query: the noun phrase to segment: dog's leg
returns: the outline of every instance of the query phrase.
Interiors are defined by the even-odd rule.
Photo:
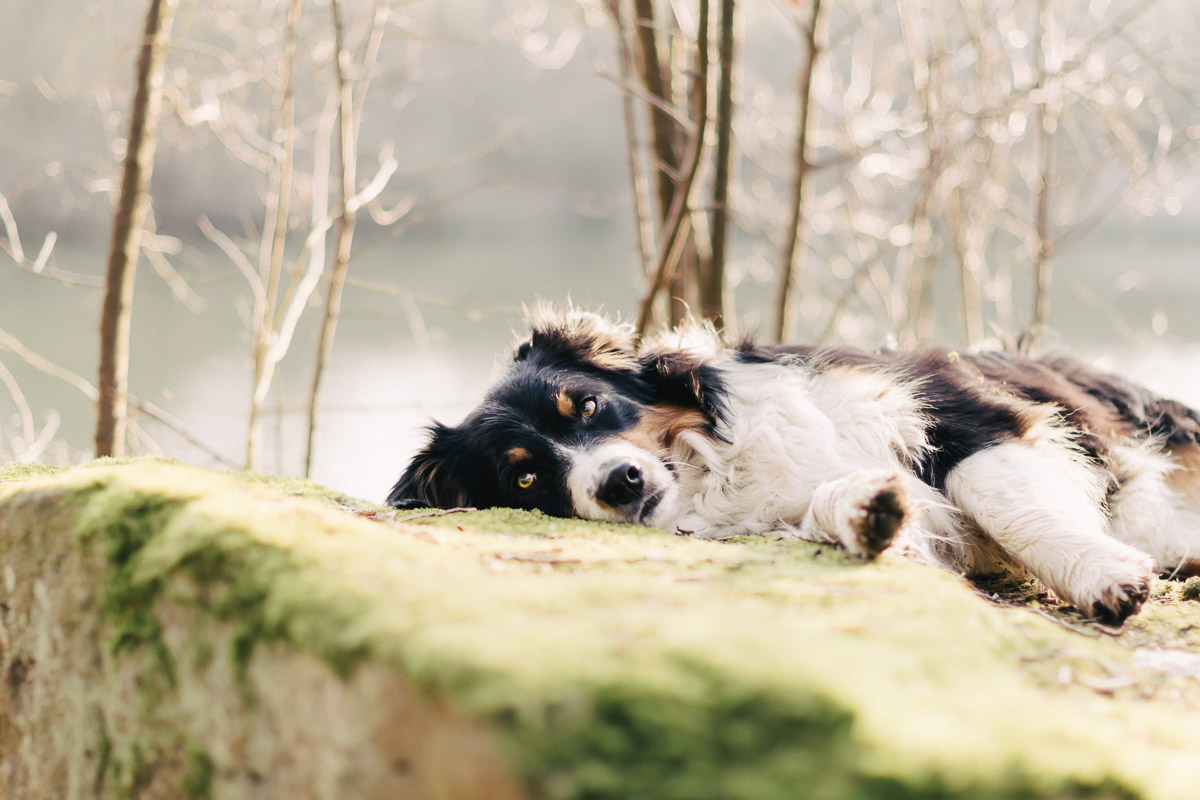
[[[1050,440],[1032,443],[1013,442],[997,445],[969,456],[948,474],[946,490],[950,500],[1005,551],[1061,597],[1086,613],[1108,623],[1119,623],[1139,609],[1146,598],[1156,569],[1152,557],[1109,536],[1103,505],[1104,487],[1096,471],[1085,465],[1069,446]]]
[[[856,472],[818,486],[798,532],[800,537],[809,541],[837,544],[852,554],[865,558],[873,558],[890,545],[901,526],[910,515],[910,506],[903,476],[895,472],[869,470]]]
[[[1114,537],[1151,555],[1163,575],[1200,575],[1200,507],[1192,490],[1196,476],[1187,463],[1175,460],[1151,442],[1113,447],[1110,462],[1119,486],[1111,498],[1110,529]]]

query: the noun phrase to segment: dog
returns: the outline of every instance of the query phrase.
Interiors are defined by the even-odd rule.
[[[640,342],[632,327],[581,309],[541,306],[528,313],[530,334],[482,403],[459,426],[431,425],[428,439],[391,490],[387,503],[398,508],[508,507],[538,510],[550,515],[637,524],[708,538],[782,531],[812,542],[830,543],[869,560],[888,548],[968,576],[1035,577],[1064,601],[1100,622],[1118,626],[1144,604],[1156,575],[1200,573],[1200,413],[1065,357],[1030,358],[1002,352],[867,352],[841,347],[725,345],[711,327],[695,324]]]

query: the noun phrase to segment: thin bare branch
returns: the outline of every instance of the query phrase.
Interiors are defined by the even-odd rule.
[[[103,286],[103,279],[56,269],[48,265],[57,241],[57,233],[53,231],[48,232],[36,257],[31,261],[26,258],[16,220],[7,199],[4,194],[0,192],[0,221],[3,225],[5,234],[0,240],[0,251],[8,255],[15,265],[24,271],[54,280],[65,285],[98,288]]]
[[[335,42],[334,65],[335,83],[338,88],[338,118],[340,122],[337,151],[341,177],[339,226],[336,236],[335,260],[331,272],[308,400],[304,476],[311,475],[317,406],[325,366],[331,357],[359,210],[383,191],[398,165],[389,146],[381,155],[381,167],[372,180],[361,192],[355,194],[357,162],[357,148],[361,122],[361,104],[366,95],[374,70],[386,17],[383,7],[377,5],[373,20],[374,30],[361,67],[362,75],[357,86],[357,93],[347,74],[351,67],[350,54],[345,45],[340,0],[329,0]]]
[[[779,270],[779,285],[776,291],[773,339],[777,343],[791,339],[794,333],[793,286],[800,259],[804,252],[803,233],[806,199],[811,192],[808,177],[812,167],[807,154],[811,112],[814,106],[812,95],[814,70],[823,47],[823,27],[822,0],[812,0],[809,23],[801,28],[805,42],[805,52],[798,75],[797,86],[798,113],[796,125],[796,141],[793,165],[794,173],[789,207],[790,215],[788,225],[784,233],[784,246]]]
[[[4,386],[17,409],[17,413],[22,425],[22,439],[26,447],[36,439],[34,416],[31,408],[15,377],[0,360],[0,381]],[[30,456],[16,453],[16,459],[20,461],[28,460]]]
[[[265,290],[260,277],[244,252],[225,234],[213,225],[206,215],[201,215],[198,219],[198,226],[203,234],[223,251],[246,280],[250,287],[256,304],[265,304]]]
[[[1035,227],[1036,236],[1033,263],[1035,291],[1033,314],[1030,329],[1034,342],[1044,332],[1049,320],[1052,235],[1050,228],[1051,187],[1055,179],[1055,146],[1053,131],[1057,121],[1047,108],[1046,95],[1045,40],[1049,11],[1046,0],[1038,0],[1037,25],[1034,37],[1036,67],[1042,89],[1040,101],[1036,104],[1035,123],[1039,155],[1039,183],[1035,193],[1036,200]]]
[[[670,84],[664,79],[664,68],[654,27],[655,11],[652,0],[634,0],[635,19],[642,83],[651,101],[650,115],[653,149],[656,159],[661,165],[656,171],[659,221],[665,224],[668,218],[676,188],[670,172],[678,169],[680,162],[675,150],[676,127],[671,114],[667,110],[674,107]],[[702,61],[707,65],[707,41]]]
[[[94,402],[99,398],[99,392],[95,386],[85,379],[78,375],[57,365],[28,348],[15,337],[0,328],[0,348],[17,356],[30,366],[46,375],[56,378],[72,386],[88,400]]]
[[[284,308],[283,317],[278,326],[275,343],[270,352],[272,363],[278,363],[287,352],[300,318],[320,279],[323,265],[313,257],[301,258],[301,263],[307,261],[309,265]],[[350,198],[348,206],[358,209],[373,201],[384,188],[398,166],[394,157],[386,151],[380,155],[382,160],[375,175],[363,190]],[[319,241],[323,242],[325,235],[342,216],[338,214],[328,216],[312,228],[301,251],[302,256]]]
[[[275,363],[270,363],[269,352],[275,343],[274,321],[282,276],[292,195],[292,181],[294,150],[296,139],[294,84],[297,33],[302,17],[303,0],[291,0],[288,10],[281,69],[282,81],[279,104],[280,116],[276,130],[280,154],[272,169],[270,191],[265,206],[267,214],[260,243],[259,270],[264,276],[263,304],[256,307],[252,322],[252,349],[253,363],[247,440],[246,463],[248,469],[257,469],[259,465],[262,432],[259,423],[265,398],[274,374]]]
[[[237,469],[240,465],[205,443],[194,434],[190,432],[182,422],[158,405],[132,397],[129,404],[142,414],[167,428],[181,438],[188,444],[204,453],[215,462],[229,469]]]
[[[44,374],[57,379],[73,387],[89,401],[94,402],[99,398],[99,390],[83,377],[58,365],[24,345],[18,339],[0,328],[0,348],[15,355],[31,367]],[[165,410],[155,404],[141,400],[131,395],[129,399],[129,406],[166,427],[222,465],[233,468],[237,465],[188,431],[182,422]]]

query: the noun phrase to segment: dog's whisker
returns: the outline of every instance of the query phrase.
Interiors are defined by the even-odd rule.
[[[676,460],[662,460],[662,464],[675,467],[686,467],[691,469],[700,470],[704,468],[684,461]]]

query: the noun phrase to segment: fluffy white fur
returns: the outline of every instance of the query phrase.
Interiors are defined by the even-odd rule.
[[[1200,557],[1200,510],[1184,495],[1170,487],[1168,479],[1178,466],[1157,448],[1157,442],[1149,441],[1114,448],[1111,465],[1120,485],[1112,500],[1112,513],[1108,528],[1114,537],[1153,556],[1161,570],[1169,573],[1177,571]]]
[[[949,474],[946,484],[948,497],[1007,554],[1067,601],[1086,611],[1101,607],[1115,609],[1144,595],[1156,571],[1152,557],[1109,536],[1103,507],[1104,489],[1093,470],[1086,467],[1070,448],[1055,440],[1028,443],[1024,441],[999,444],[968,457]]]
[[[971,574],[1028,572],[1085,612],[1123,617],[1139,605],[1158,569],[1181,564],[1195,555],[1200,512],[1166,484],[1174,465],[1152,444],[1131,444],[1115,449],[1114,470],[1123,478],[1110,515],[1105,511],[1105,484],[1063,431],[1046,421],[1025,439],[993,446],[964,459],[947,476],[945,496],[914,475],[911,467],[926,450],[929,422],[910,382],[882,372],[849,368],[814,371],[803,366],[719,361],[714,352],[712,365],[721,368],[731,393],[728,420],[714,439],[696,430],[680,434],[670,453],[648,453],[623,441],[577,455],[567,483],[580,516],[630,522],[595,500],[597,477],[614,458],[628,459],[642,467],[650,490],[666,492],[654,515],[640,522],[708,538],[781,531],[812,541],[834,543],[855,554],[874,555],[879,546],[864,539],[866,513],[884,493],[897,498],[905,517],[891,545],[919,559]],[[703,352],[705,337],[688,343],[695,354]],[[654,467],[662,460],[676,465],[674,471]]]
[[[1120,622],[1140,606],[1158,572],[1200,572],[1200,414],[1065,362],[1015,359],[999,362],[981,354],[960,365],[956,354],[933,351],[907,360],[801,349],[730,352],[709,326],[691,325],[637,345],[631,328],[579,310],[542,307],[531,313],[532,337],[518,346],[514,364],[523,392],[541,392],[544,386],[530,368],[540,349],[548,354],[537,370],[582,364],[590,369],[677,381],[657,404],[604,436],[546,436],[561,457],[555,459],[553,513],[654,526],[709,538],[780,531],[871,558],[887,547],[966,574],[1033,575],[1085,613]],[[461,503],[466,491],[450,471],[465,431],[441,426],[393,490],[389,502]],[[487,471],[458,463],[458,470],[477,481]],[[479,490],[486,502],[496,502],[503,485]],[[536,507],[531,500],[508,497],[512,504]],[[1173,439],[1171,448],[1145,433]],[[1021,393],[1005,390],[1009,375]],[[559,405],[551,414],[572,416]],[[520,407],[529,419],[541,413]]]
[[[877,373],[813,373],[799,366],[781,369],[777,364],[743,364],[731,362],[724,366],[731,389],[729,424],[718,432],[724,441],[716,441],[700,433],[686,433],[678,437],[672,457],[686,466],[679,471],[684,506],[679,509],[677,527],[711,538],[776,529],[794,529],[803,523],[818,486],[864,470],[905,471],[926,446],[926,421],[911,391]]]

